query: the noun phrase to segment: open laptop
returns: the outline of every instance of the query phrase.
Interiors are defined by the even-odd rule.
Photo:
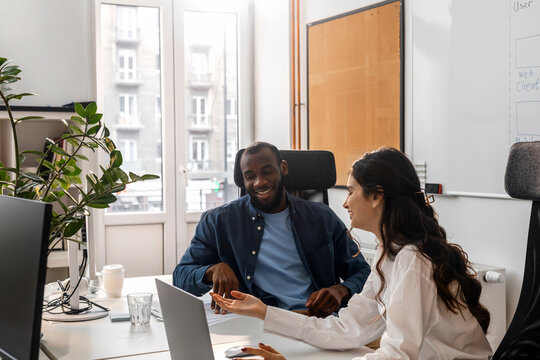
[[[172,360],[214,360],[212,345],[203,301],[196,297],[182,290],[160,280],[156,279],[156,285],[165,326],[170,353]]]

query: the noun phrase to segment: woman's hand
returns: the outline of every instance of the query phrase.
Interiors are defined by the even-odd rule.
[[[259,348],[255,348],[251,347],[242,348],[242,351],[248,353],[255,355],[261,356],[266,360],[286,360],[286,358],[273,348],[271,346],[260,343],[259,344]],[[251,360],[244,358],[240,358],[246,360]]]
[[[264,320],[266,314],[267,306],[262,301],[255,297],[238,291],[231,291],[230,293],[233,299],[228,299],[214,293],[210,293],[213,299],[220,308],[226,311],[232,312],[237,314],[255,317]]]

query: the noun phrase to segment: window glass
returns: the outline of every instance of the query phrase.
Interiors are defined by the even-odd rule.
[[[185,112],[188,180],[186,191],[187,211],[204,210],[221,205],[238,197],[238,191],[233,179],[234,153],[236,155],[238,140],[238,119],[236,115],[237,81],[237,14],[189,11],[184,12],[185,59],[186,82],[185,97],[186,108]]]
[[[160,33],[161,29],[159,8],[143,6],[121,6],[110,4],[101,4],[102,83],[104,96],[104,120],[111,132],[111,137],[123,155],[123,169],[138,174],[148,173],[163,176],[162,167],[161,141],[162,137],[161,76],[156,63],[161,57]],[[111,212],[156,211],[163,210],[162,178],[128,185],[126,189],[118,194],[118,200],[106,211]]]

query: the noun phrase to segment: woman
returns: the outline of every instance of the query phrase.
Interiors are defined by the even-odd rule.
[[[489,313],[479,302],[481,287],[463,250],[457,245],[448,243],[444,229],[440,226],[428,199],[420,188],[420,183],[412,164],[400,151],[388,147],[364,155],[354,163],[347,183],[348,195],[343,206],[348,210],[352,227],[372,232],[379,241],[376,258],[376,264],[361,293],[353,296],[349,301],[348,307],[341,310],[338,317],[332,316],[325,319],[304,316],[265,305],[256,298],[239,292],[231,293],[237,300],[225,299],[214,294],[213,298],[225,310],[262,319],[266,330],[304,341],[318,347],[330,349],[344,349],[357,348],[381,337],[379,350],[357,359],[487,359],[492,353],[485,334],[489,324]],[[278,352],[262,344],[259,349],[246,349],[268,359],[285,359]]]

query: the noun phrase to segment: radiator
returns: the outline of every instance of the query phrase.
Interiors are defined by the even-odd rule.
[[[482,293],[479,301],[487,308],[491,315],[491,319],[487,334],[487,338],[494,353],[500,343],[506,331],[506,298],[505,271],[504,269],[486,265],[477,264],[473,264],[473,267],[477,273],[477,276],[482,285]],[[362,253],[367,263],[373,268],[375,264],[374,265],[375,250],[363,248]]]

